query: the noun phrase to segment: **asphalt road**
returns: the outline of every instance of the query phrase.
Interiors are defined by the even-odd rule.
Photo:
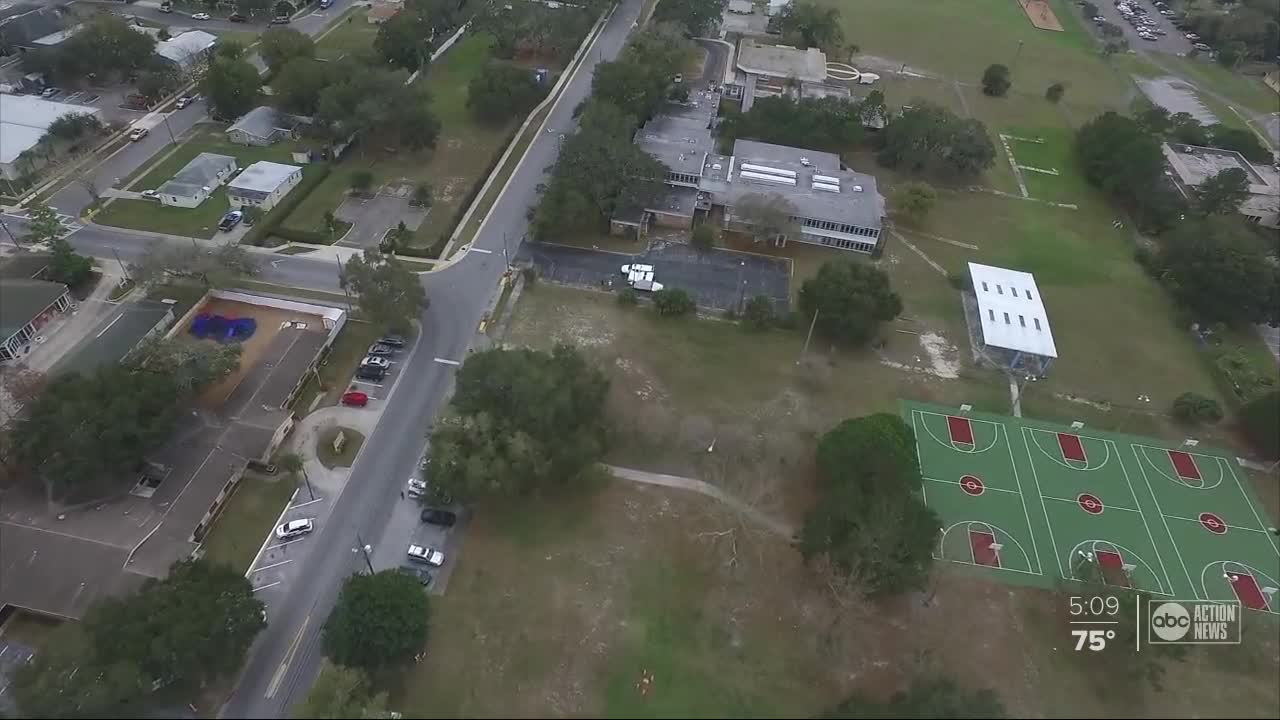
[[[305,695],[318,671],[321,654],[321,630],[343,580],[364,564],[356,551],[358,534],[367,544],[402,543],[402,536],[389,534],[384,520],[391,514],[404,480],[413,473],[422,451],[427,425],[442,407],[453,381],[454,363],[461,361],[477,336],[477,326],[505,268],[502,256],[503,237],[522,238],[527,228],[526,212],[536,199],[538,186],[557,153],[557,133],[543,133],[536,137],[467,256],[444,271],[425,276],[430,306],[421,316],[421,339],[401,370],[413,381],[399,383],[380,420],[388,431],[372,433],[352,470],[352,480],[338,499],[330,521],[316,530],[313,547],[289,592],[269,609],[270,624],[257,640],[237,686],[222,711],[224,718],[284,717]],[[595,63],[615,57],[639,16],[642,0],[623,0],[552,111],[547,125],[562,132],[575,127],[572,111],[589,93]]]

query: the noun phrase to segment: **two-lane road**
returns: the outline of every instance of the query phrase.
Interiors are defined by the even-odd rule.
[[[430,421],[441,410],[453,383],[454,362],[463,360],[476,335],[483,312],[505,268],[502,252],[503,238],[522,238],[527,228],[526,214],[537,198],[537,190],[557,152],[558,133],[571,131],[575,124],[572,110],[588,95],[596,63],[615,58],[640,14],[642,0],[624,0],[613,14],[551,112],[547,124],[555,133],[540,132],[489,215],[473,250],[447,269],[424,277],[431,306],[420,316],[422,339],[402,370],[408,381],[399,383],[389,399],[377,430],[369,436],[329,522],[313,535],[313,546],[291,587],[268,609],[270,624],[258,639],[237,686],[221,714],[231,718],[271,718],[288,716],[290,707],[303,698],[319,670],[322,628],[344,579],[364,565],[355,551],[357,534],[368,544],[399,543],[404,538],[384,537],[385,525],[404,481],[416,469]]]

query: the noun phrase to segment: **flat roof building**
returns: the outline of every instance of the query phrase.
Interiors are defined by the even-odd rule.
[[[1225,170],[1238,169],[1244,172],[1248,181],[1249,197],[1240,205],[1239,212],[1251,222],[1274,228],[1280,226],[1280,172],[1269,166],[1252,164],[1237,151],[1165,142],[1162,146],[1162,151],[1173,174],[1175,185],[1184,196],[1189,196],[1204,182]]]
[[[228,184],[228,199],[233,207],[259,207],[265,212],[274,207],[278,201],[298,184],[302,177],[302,167],[266,161],[259,161],[249,166]]]
[[[168,206],[192,208],[199,206],[211,193],[234,173],[237,167],[236,157],[206,152],[198,155],[189,162],[170,179],[157,189],[161,204]]]
[[[781,45],[760,45],[749,39],[744,39],[739,43],[736,66],[738,70],[749,74],[782,80],[794,78],[802,82],[823,82],[827,76],[827,63],[825,54],[819,48],[810,48],[803,50],[791,46]]]
[[[980,329],[980,345],[989,357],[997,356],[999,363],[1009,371],[1028,372],[1042,377],[1058,354],[1042,297],[1033,275],[1025,272],[970,262],[968,266],[976,305],[976,324]],[[971,315],[970,326],[975,325]]]
[[[0,176],[16,181],[27,168],[28,164],[39,164],[45,162],[40,153],[26,153],[36,146],[54,121],[63,116],[75,114],[87,114],[102,120],[102,112],[97,108],[47,100],[31,95],[16,95],[5,93],[0,95]]]

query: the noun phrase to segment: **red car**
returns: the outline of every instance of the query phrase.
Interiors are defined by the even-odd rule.
[[[364,407],[367,405],[369,398],[368,394],[364,392],[352,390],[343,394],[341,401],[344,406],[358,407]]]

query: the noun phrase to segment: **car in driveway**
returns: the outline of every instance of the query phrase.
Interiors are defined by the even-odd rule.
[[[342,405],[350,407],[363,407],[367,406],[369,399],[368,393],[356,390],[352,390],[343,394],[341,401]]]
[[[275,531],[276,538],[283,540],[293,538],[313,532],[314,527],[314,523],[312,518],[305,518],[284,523],[278,526]]]
[[[219,230],[225,231],[229,231],[235,228],[243,219],[243,212],[236,209],[225,214],[220,220],[218,224]]]
[[[58,88],[54,87],[45,87],[40,93],[40,97],[45,98],[50,98],[56,95],[60,92]]]
[[[144,190],[139,194],[143,199],[159,200],[159,195],[157,191],[153,189]]]
[[[367,352],[368,356],[384,357],[392,355],[396,352],[396,348],[380,343],[376,343],[371,346]]]
[[[379,338],[376,342],[376,344],[386,345],[398,348],[402,348],[406,345],[406,341],[402,336],[396,335],[386,335]]]
[[[1212,49],[1212,47],[1205,43],[1201,42],[1197,42],[1192,45],[1193,49],[1203,52],[1210,52]]]
[[[149,133],[149,129],[140,127],[139,127],[132,130],[129,135],[130,141],[136,142],[146,137]]]
[[[420,519],[425,523],[442,527],[451,527],[456,524],[457,518],[456,514],[447,510],[436,508],[426,508],[421,512]]]
[[[407,555],[411,561],[425,563],[435,567],[439,567],[443,565],[445,557],[443,552],[429,547],[414,544],[410,544],[407,549]]]
[[[402,566],[397,571],[414,578],[424,587],[429,585],[433,578],[431,573],[425,568]]]
[[[210,20],[212,18],[208,13],[200,12],[192,15],[191,16],[193,20],[204,21]]]
[[[371,355],[367,355],[361,362],[361,367],[372,367],[386,369],[390,368],[390,361],[385,357]]]
[[[289,24],[291,21],[289,16],[282,16],[275,16],[271,21],[271,25],[280,25]]]

